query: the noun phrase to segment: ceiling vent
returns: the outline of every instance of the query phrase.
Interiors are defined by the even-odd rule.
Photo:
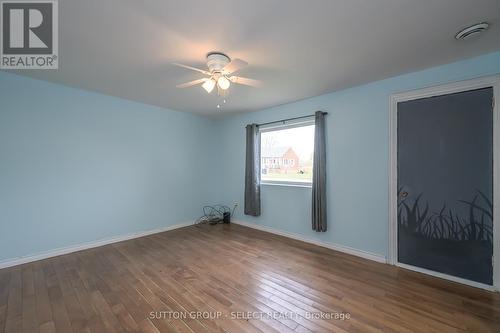
[[[468,39],[469,38],[475,36],[480,33],[488,29],[490,25],[486,22],[482,22],[482,23],[475,24],[466,28],[463,29],[456,34],[455,39],[460,40]]]

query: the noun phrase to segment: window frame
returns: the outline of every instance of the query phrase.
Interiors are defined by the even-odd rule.
[[[301,127],[310,126],[315,126],[315,119],[314,114],[313,116],[299,120],[287,121],[265,125],[259,127],[259,138],[261,143],[260,156],[259,160],[261,164],[262,164],[262,133],[277,131]],[[262,180],[262,165],[260,167],[260,185],[271,186],[298,187],[301,188],[312,188],[312,180],[307,182],[296,181],[280,180]],[[313,155],[314,153],[314,145],[313,147]]]

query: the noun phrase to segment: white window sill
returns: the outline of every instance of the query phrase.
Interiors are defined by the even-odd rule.
[[[271,181],[264,181],[260,183],[262,184],[260,185],[268,186],[272,186],[291,187],[308,188],[312,188],[312,184],[311,183],[293,182],[283,182],[275,181],[277,182]]]

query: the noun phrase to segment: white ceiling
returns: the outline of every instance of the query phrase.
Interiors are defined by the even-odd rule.
[[[24,70],[20,74],[168,108],[206,115],[216,115],[256,110],[305,98],[396,75],[490,52],[500,49],[500,1],[496,0],[297,0],[181,0],[63,0],[59,2],[60,48],[59,70]],[[213,92],[210,96],[200,87],[177,89],[176,84],[199,78],[201,74],[169,65],[178,62],[199,67],[205,67],[205,54],[211,51],[223,51],[231,57],[246,60],[250,65],[241,71],[239,75],[261,80],[265,83],[260,89],[232,85],[229,91],[228,101],[221,111],[217,110],[218,97]],[[488,32],[476,39],[456,42],[453,35],[461,28],[480,21],[489,21],[493,25]]]

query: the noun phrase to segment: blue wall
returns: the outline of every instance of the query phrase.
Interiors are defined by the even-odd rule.
[[[311,189],[303,188],[262,185],[262,216],[256,218],[243,215],[241,209],[237,210],[236,219],[269,227],[319,241],[350,247],[383,256],[388,254],[388,158],[389,136],[388,119],[390,94],[460,80],[500,73],[500,52],[396,77],[256,112],[224,118],[219,124],[221,135],[218,140],[225,162],[220,171],[224,186],[220,193],[220,200],[227,204],[235,202],[243,203],[244,184],[245,124],[257,123],[310,114],[317,110],[327,111],[327,161],[328,165],[327,178],[328,214],[329,230],[324,233],[315,233],[310,226],[310,205]]]
[[[102,95],[0,72],[0,261],[113,236],[157,228],[193,220],[200,215],[200,207],[208,203],[239,204],[235,219],[270,227],[320,241],[346,246],[384,256],[388,246],[388,128],[389,96],[394,93],[449,82],[500,73],[500,52],[393,78],[260,111],[213,120]],[[327,110],[329,231],[325,233],[314,233],[310,226],[310,188],[262,186],[263,215],[258,218],[243,216],[243,201],[245,140],[244,127],[247,123],[269,121],[312,113],[317,110]]]
[[[211,153],[214,122],[209,119],[164,109],[0,72],[0,261],[113,236],[154,229],[193,220],[200,215],[200,207],[209,196],[211,178],[205,176],[213,164]]]

